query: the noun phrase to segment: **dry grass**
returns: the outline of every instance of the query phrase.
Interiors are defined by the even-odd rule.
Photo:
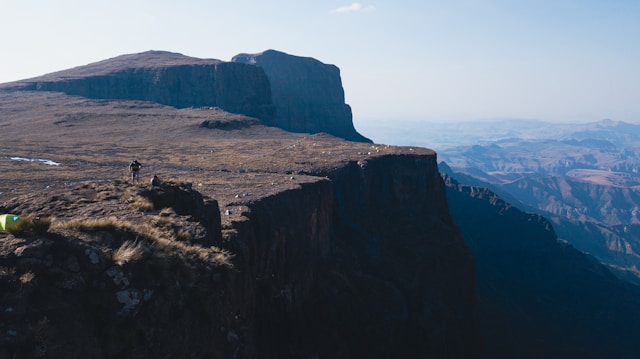
[[[6,276],[11,277],[15,276],[16,270],[16,268],[14,267],[8,267],[0,266],[0,278]]]
[[[193,238],[190,232],[181,228],[176,232],[176,239],[180,241],[184,241],[187,242],[192,240]]]
[[[82,231],[86,232],[97,231],[104,231],[115,232],[120,231],[128,233],[134,238],[139,238],[140,241],[126,241],[111,255],[114,262],[119,265],[138,260],[142,257],[146,249],[154,249],[151,254],[158,256],[169,256],[174,255],[187,261],[194,259],[211,264],[229,268],[233,267],[232,259],[233,255],[229,252],[214,246],[206,247],[190,243],[191,236],[187,231],[181,230],[176,233],[170,229],[157,227],[150,223],[143,223],[139,224],[121,220],[115,217],[106,218],[76,218],[64,221],[54,221],[51,226],[51,231],[63,230]],[[163,218],[156,215],[155,218]]]
[[[64,221],[53,221],[49,230],[69,230],[89,232],[94,231],[114,231],[126,228],[128,226],[115,217],[109,217],[107,218],[75,218]]]
[[[163,216],[161,211],[160,215],[156,216],[150,216],[146,218],[147,222],[153,226],[155,227],[164,228],[170,228],[174,226],[175,225],[175,221],[173,217],[167,216]]]
[[[144,253],[144,249],[141,243],[139,243],[132,241],[125,241],[112,255],[113,262],[120,266],[130,262],[136,261],[142,258]]]
[[[35,275],[33,272],[29,271],[21,275],[19,279],[22,284],[27,284],[34,280],[35,279]]]
[[[136,196],[135,199],[129,204],[134,208],[142,212],[150,212],[154,210],[154,206],[153,202],[149,199],[145,197],[140,196]]]

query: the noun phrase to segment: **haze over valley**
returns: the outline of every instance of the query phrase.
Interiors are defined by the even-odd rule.
[[[640,125],[607,119],[589,123],[554,123],[532,120],[512,120],[421,124],[414,122],[378,122],[362,131],[376,140],[397,144],[424,146],[428,144],[437,151],[441,169],[466,183],[479,185],[491,188],[520,208],[543,214],[552,220],[559,236],[579,249],[600,259],[623,277],[638,283],[640,263],[640,244],[637,233],[640,223]]]

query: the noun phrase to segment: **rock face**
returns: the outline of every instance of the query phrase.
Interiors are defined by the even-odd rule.
[[[208,106],[221,108],[228,112],[237,113],[257,118],[270,123],[274,113],[268,79],[261,69],[248,65],[211,59],[199,59],[162,51],[150,51],[137,54],[125,55],[80,67],[23,81],[16,87],[24,90],[55,91],[96,99],[124,99],[150,101],[179,108]]]
[[[353,126],[351,108],[346,104],[338,66],[324,64],[312,58],[294,56],[272,50],[257,54],[243,54],[235,56],[230,63],[212,59],[200,59],[163,51],[155,51],[126,55],[55,73],[6,85],[5,89],[22,90],[55,91],[96,99],[124,99],[150,101],[179,108],[194,107],[219,107],[228,112],[242,114],[260,119],[266,124],[294,132],[314,133],[325,132],[351,141],[372,142],[357,132]]]
[[[139,227],[110,225],[65,226],[20,236],[1,234],[0,245],[0,326],[3,343],[1,357],[138,357],[287,358],[329,357],[333,358],[388,357],[472,358],[480,355],[473,258],[448,212],[444,183],[437,170],[436,155],[384,155],[345,163],[341,166],[313,171],[318,180],[259,198],[241,197],[232,208],[246,208],[229,226],[222,226],[216,201],[206,200],[187,186],[167,185],[138,188],[124,183],[82,186],[46,197],[28,196],[0,210],[27,213],[30,209],[42,213],[56,211],[64,219],[64,208],[74,208],[67,216],[82,214],[105,219],[115,215],[131,223],[147,223]],[[233,269],[216,258],[233,252]],[[155,232],[176,234],[172,241],[163,241]]]
[[[351,107],[345,103],[345,98],[338,67],[325,64],[313,58],[295,56],[273,50],[268,50],[257,54],[240,54],[233,57],[232,61],[238,63],[253,64],[263,68],[271,84],[271,91],[275,108],[275,117],[267,124],[279,127],[288,131],[310,133],[325,132],[348,140],[372,142],[357,132],[353,127]]]
[[[640,346],[635,336],[640,330],[640,293],[638,288],[620,280],[594,259],[558,240],[549,221],[538,215],[518,210],[487,189],[460,184],[446,176],[447,192],[452,216],[459,226],[475,258],[481,328],[488,358],[512,358],[516,357],[539,358],[639,358]]]
[[[244,277],[237,284],[251,283],[256,286],[242,302],[253,304],[238,310],[253,324],[255,343],[260,357],[395,357],[470,358],[478,354],[479,345],[475,312],[473,260],[457,229],[448,214],[444,188],[435,163],[435,157],[390,156],[359,164],[353,163],[337,170],[316,174],[328,176],[330,180],[303,187],[298,191],[286,192],[251,205],[247,222],[240,223],[237,230],[240,247],[233,252],[241,252]]]

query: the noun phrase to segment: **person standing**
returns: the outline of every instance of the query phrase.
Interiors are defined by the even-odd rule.
[[[135,159],[129,164],[129,169],[131,176],[132,183],[134,183],[139,180],[139,171],[142,166],[142,164]]]

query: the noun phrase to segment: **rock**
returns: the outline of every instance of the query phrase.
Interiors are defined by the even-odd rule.
[[[118,314],[125,316],[127,315],[140,304],[142,296],[139,290],[129,288],[116,292],[116,297],[117,301],[123,305],[121,309]]]
[[[97,99],[124,99],[150,101],[179,108],[194,107],[219,107],[227,112],[238,113],[270,122],[273,114],[273,109],[268,79],[261,69],[241,63],[225,62],[213,59],[198,59],[175,53],[160,51],[149,51],[141,53],[125,55],[21,82],[22,89],[42,91],[56,91]]]
[[[273,50],[268,50],[257,54],[240,54],[233,57],[232,61],[238,63],[252,64],[264,69],[271,86],[271,93],[275,110],[275,117],[265,123],[269,125],[276,126],[292,132],[314,133],[325,132],[351,141],[372,142],[357,132],[353,125],[351,107],[345,103],[344,91],[342,86],[339,68],[334,65],[328,65],[312,58],[295,56]]]
[[[329,65],[312,58],[295,56],[273,50],[257,54],[239,54],[229,62],[212,59],[201,59],[163,51],[150,51],[122,56],[14,83],[10,90],[56,91],[96,99],[120,99],[150,101],[179,108],[196,107],[208,109],[219,108],[225,111],[245,115],[259,119],[268,125],[278,127],[293,132],[316,133],[325,132],[351,141],[372,142],[356,131],[353,125],[351,108],[345,101],[339,68],[334,65]],[[219,121],[203,121],[202,128],[227,128],[231,124]]]

